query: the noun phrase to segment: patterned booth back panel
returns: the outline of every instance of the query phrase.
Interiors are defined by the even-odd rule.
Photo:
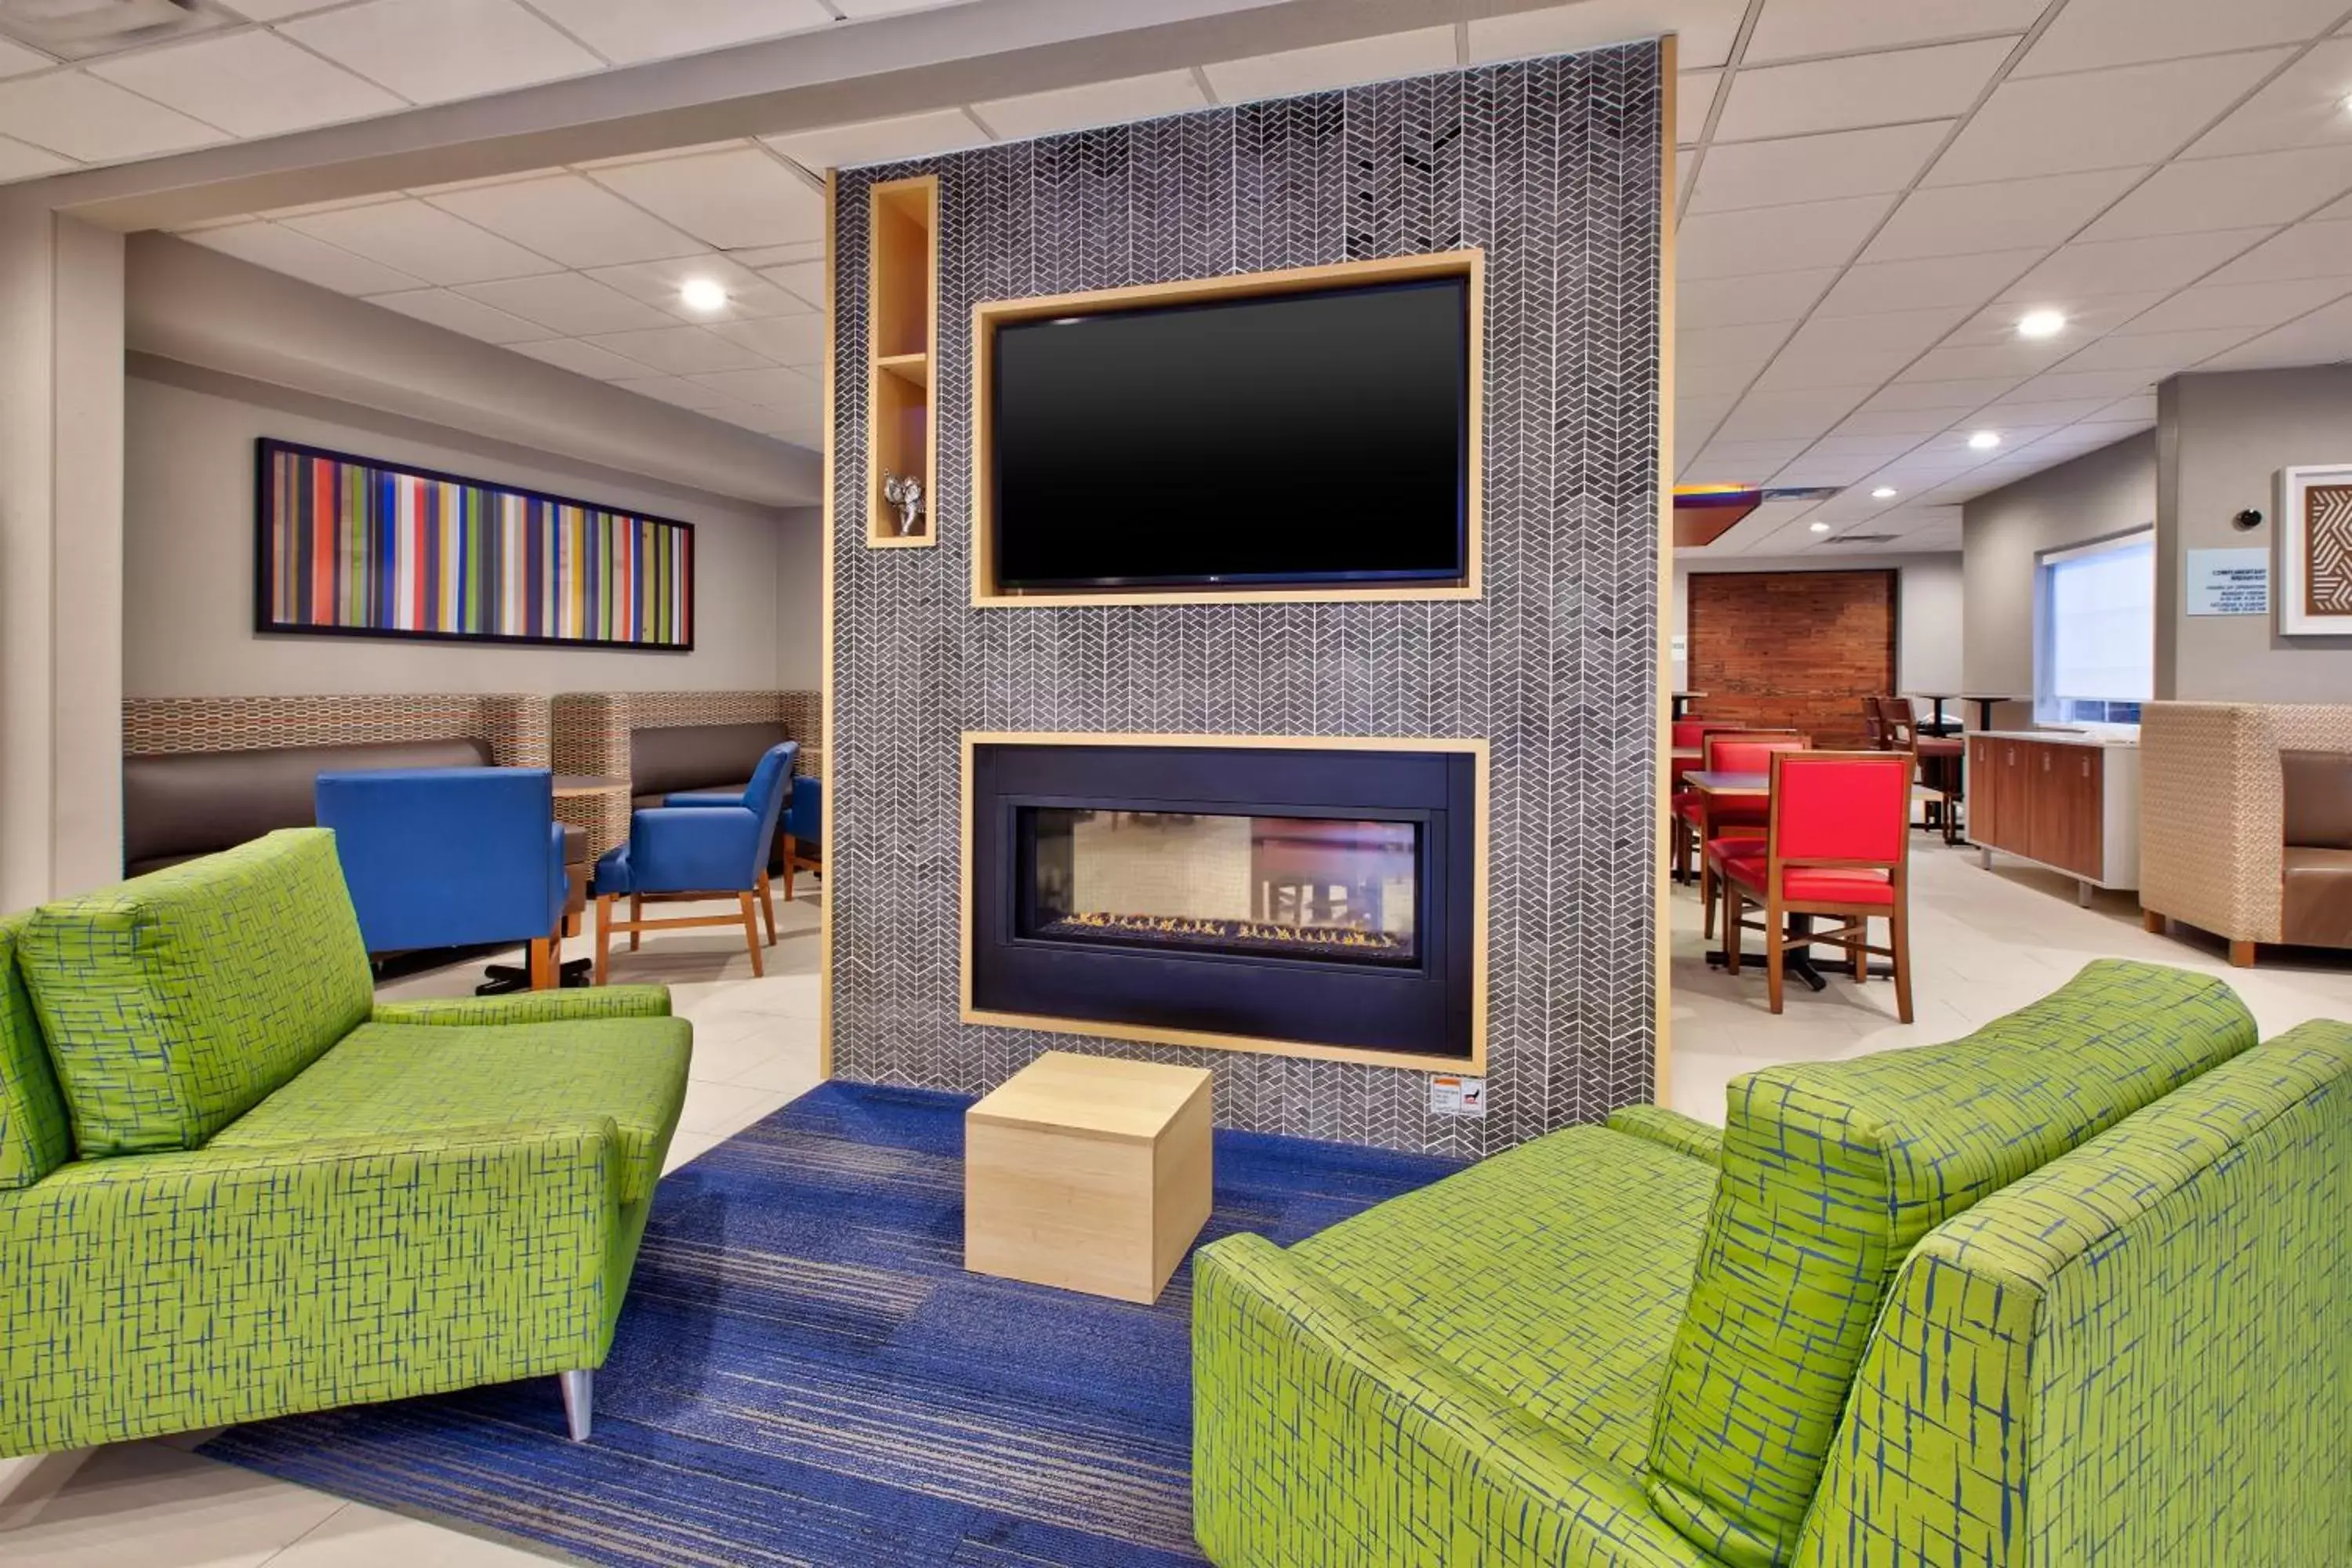
[[[31,916],[27,913],[0,919],[0,1191],[31,1185],[73,1156],[67,1110],[16,958],[17,942]]]
[[[194,1148],[306,1068],[370,1016],[373,982],[331,832],[314,828],[281,830],[247,845],[37,910],[24,934],[18,953],[84,1158]]]
[[[2161,966],[2103,959],[2053,994],[1949,1046],[1757,1072],[1733,1083],[1715,1202],[1663,1392],[1650,1456],[1649,1496],[1663,1517],[1731,1568],[1765,1568],[1789,1561],[1889,1283],[1911,1248],[1934,1227],[2256,1044],[2252,1015],[2223,982]]]

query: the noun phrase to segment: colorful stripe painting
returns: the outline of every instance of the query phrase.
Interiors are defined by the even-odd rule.
[[[690,523],[613,510],[590,503],[264,438],[258,442],[257,630],[270,632],[452,638],[686,650],[693,648],[694,531]]]

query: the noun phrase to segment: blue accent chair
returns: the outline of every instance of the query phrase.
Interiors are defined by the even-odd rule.
[[[759,917],[764,911],[769,942],[776,938],[768,863],[798,750],[797,742],[784,742],[764,753],[742,795],[701,793],[667,795],[662,806],[635,811],[628,842],[608,852],[598,861],[591,891],[597,904],[595,983],[606,982],[612,933],[625,931],[635,951],[644,931],[743,924],[755,976],[764,974]],[[730,894],[737,897],[740,915],[707,915],[646,919],[642,911],[645,902],[714,900]],[[629,899],[627,919],[615,919],[615,900]]]
[[[459,768],[321,773],[315,783],[316,821],[331,831],[367,950],[373,954],[449,947],[524,943],[530,947],[530,984],[539,990],[558,984],[567,889],[562,828],[553,816],[552,775],[546,768]]]
[[[815,777],[793,774],[791,780],[772,867],[783,872],[784,899],[789,902],[794,896],[794,871],[800,868],[821,871],[821,863],[811,851],[822,843],[822,785]],[[733,795],[697,791],[671,793],[664,797],[665,806],[689,807],[737,804],[740,797]],[[771,942],[774,935],[771,920]]]

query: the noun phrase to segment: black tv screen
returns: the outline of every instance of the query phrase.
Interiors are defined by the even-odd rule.
[[[1009,322],[995,329],[992,371],[993,521],[997,585],[1016,590],[1307,584],[1443,584],[1467,575],[1469,280],[1447,278]]]

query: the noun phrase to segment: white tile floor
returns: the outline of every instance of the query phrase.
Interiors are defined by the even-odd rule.
[[[2268,1035],[2312,1016],[2352,1017],[2352,954],[2267,954],[2260,970],[2230,972],[2218,943],[2148,936],[2129,897],[2103,894],[2092,909],[2077,908],[2070,880],[2008,862],[1987,873],[1970,851],[1948,849],[1923,836],[1914,839],[1915,1025],[1895,1024],[1891,984],[1837,978],[1818,995],[1792,983],[1782,1016],[1767,1012],[1760,969],[1735,980],[1704,965],[1696,894],[1680,889],[1675,894],[1673,1102],[1684,1110],[1719,1121],[1727,1081],[1760,1066],[1947,1040],[2053,989],[2093,956],[2127,955],[2230,974]],[[196,1438],[106,1448],[87,1460],[25,1526],[0,1535],[0,1560],[14,1568],[474,1568],[544,1561],[512,1549],[214,1463],[184,1451]],[[767,951],[768,977],[753,982],[743,948],[723,930],[649,936],[641,954],[616,957],[614,979],[670,983],[677,1010],[697,1024],[695,1074],[670,1163],[684,1163],[817,1082],[816,904],[807,898],[779,909],[781,941]],[[400,994],[457,994],[471,987],[471,969],[411,979],[389,989]]]

